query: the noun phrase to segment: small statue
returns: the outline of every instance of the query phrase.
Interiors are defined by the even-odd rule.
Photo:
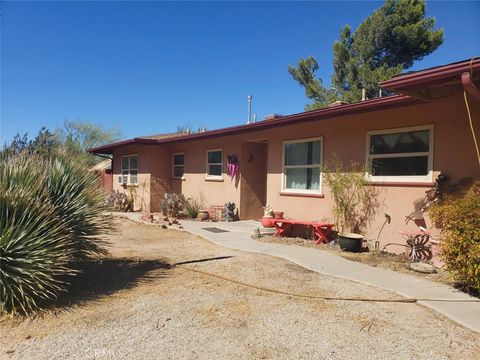
[[[235,213],[234,211],[236,207],[235,203],[230,202],[226,202],[228,203],[225,203],[225,221],[230,222],[234,221],[235,219]]]
[[[272,208],[267,204],[266,205],[264,208],[264,217],[272,217],[274,216],[274,212]]]

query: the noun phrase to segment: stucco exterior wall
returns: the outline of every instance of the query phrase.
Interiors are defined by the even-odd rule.
[[[163,187],[159,187],[158,180],[164,178],[168,185],[171,178],[167,175],[170,168],[170,159],[168,146],[136,145],[131,145],[120,147],[115,150],[113,156],[113,190],[124,192],[134,197],[134,211],[158,211],[160,199],[163,195]],[[137,155],[138,178],[137,185],[129,185],[125,188],[117,179],[121,174],[121,161],[122,157],[127,155]]]
[[[240,165],[241,170],[241,143],[239,137],[230,137],[226,138],[211,139],[199,142],[193,142],[174,144],[171,145],[171,153],[181,152],[185,153],[185,175],[183,180],[175,179],[171,179],[172,188],[177,192],[182,192],[187,197],[198,197],[202,192],[208,202],[208,205],[221,205],[227,202],[234,202],[238,207],[240,200],[240,195],[239,176],[232,181],[227,173],[227,156],[235,154],[239,157]],[[222,180],[211,180],[206,178],[207,150],[223,149],[223,169]]]
[[[480,172],[476,159],[462,95],[458,95],[420,104],[385,110],[272,128],[253,132],[197,141],[153,146],[132,146],[119,148],[114,154],[114,190],[119,188],[118,179],[121,155],[138,153],[139,173],[139,182],[145,182],[145,193],[151,193],[151,176],[166,179],[174,191],[184,193],[186,197],[198,196],[201,191],[210,205],[219,205],[231,200],[240,206],[240,188],[241,176],[232,182],[226,172],[226,155],[238,154],[241,174],[242,164],[248,159],[242,158],[242,143],[249,141],[268,141],[267,180],[267,203],[275,209],[284,211],[287,217],[302,219],[331,221],[332,199],[324,183],[321,190],[325,197],[303,197],[282,194],[281,188],[282,174],[282,155],[283,141],[323,136],[323,160],[328,159],[335,152],[345,161],[354,160],[363,164],[366,156],[367,131],[392,129],[423,125],[434,125],[434,137],[433,169],[436,174],[440,172],[447,174],[454,182],[466,177],[480,178]],[[403,242],[397,231],[409,228],[415,228],[415,224],[411,223],[406,224],[405,218],[414,210],[413,202],[423,197],[431,184],[414,184],[400,183],[387,185],[379,184],[382,205],[378,212],[376,219],[367,232],[369,238],[376,238],[378,229],[384,221],[384,212],[392,216],[392,222],[383,229],[380,239],[382,244],[390,242]],[[210,149],[223,149],[223,181],[210,181],[206,179],[206,152]],[[172,179],[172,154],[176,152],[185,152],[185,175],[183,180]],[[153,211],[157,210],[158,194],[153,194],[150,208],[150,199],[147,195],[143,197],[142,209]],[[471,101],[471,108],[477,132],[480,136],[480,104]],[[426,218],[427,226],[431,225]]]
[[[274,209],[285,210],[285,215],[294,218],[332,220],[330,210],[333,204],[327,186],[323,184],[324,198],[294,197],[281,195],[282,157],[282,140],[323,136],[324,161],[333,153],[337,153],[344,160],[354,160],[360,163],[365,163],[367,134],[368,131],[389,129],[434,124],[434,134],[433,169],[435,174],[442,172],[449,176],[454,182],[467,177],[480,178],[480,170],[477,163],[462,97],[458,95],[424,104],[380,111],[307,124],[300,124],[287,129],[279,128],[271,131],[271,139],[269,143],[268,180],[267,201]],[[368,238],[376,238],[380,227],[385,219],[383,214],[388,213],[392,218],[391,224],[387,225],[382,232],[380,239],[382,246],[389,242],[403,242],[398,232],[407,228],[415,229],[416,225],[412,222],[406,223],[406,218],[414,209],[413,202],[424,197],[429,185],[414,185],[405,183],[396,185],[384,185],[378,184],[381,191],[380,197],[382,205],[378,211],[376,219],[367,232]],[[480,134],[480,124],[479,120],[480,108],[476,103],[473,112],[476,122],[477,134]],[[426,225],[431,226],[428,217],[425,217]]]

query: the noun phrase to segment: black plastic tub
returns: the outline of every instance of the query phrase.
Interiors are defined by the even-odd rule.
[[[341,249],[346,251],[353,252],[361,252],[362,248],[362,244],[364,237],[363,235],[351,233],[342,233],[338,235],[338,242]]]

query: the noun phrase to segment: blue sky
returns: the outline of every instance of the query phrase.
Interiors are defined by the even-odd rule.
[[[203,125],[210,129],[245,123],[247,114],[247,94],[253,94],[253,109],[260,119],[270,113],[290,114],[302,111],[307,101],[302,88],[292,79],[287,70],[288,64],[295,64],[299,57],[314,55],[320,63],[320,75],[328,85],[332,69],[332,43],[337,39],[342,25],[349,24],[354,28],[375,9],[381,6],[381,2],[199,2],[194,3],[136,2],[2,2],[1,61],[1,109],[0,144],[9,141],[18,132],[34,135],[43,124],[52,129],[63,124],[64,119],[90,121],[109,127],[119,127],[124,138],[173,131],[180,125],[196,128]],[[428,2],[427,12],[437,19],[437,25],[445,29],[445,42],[437,51],[414,65],[413,70],[430,67],[480,55],[480,38],[478,34],[480,19],[480,2],[452,2]]]

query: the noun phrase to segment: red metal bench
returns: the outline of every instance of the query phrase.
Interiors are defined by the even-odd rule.
[[[274,236],[280,237],[284,235],[285,231],[292,228],[295,225],[303,225],[308,227],[312,229],[316,237],[316,244],[324,243],[328,243],[328,234],[333,230],[334,224],[325,223],[314,221],[305,221],[290,219],[279,219],[274,221],[274,226],[276,231]]]

